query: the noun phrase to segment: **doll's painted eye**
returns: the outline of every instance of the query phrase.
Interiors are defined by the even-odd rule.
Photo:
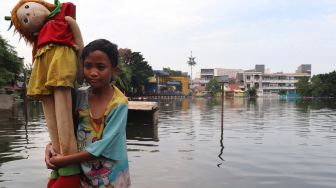
[[[26,18],[22,21],[26,24],[28,23],[28,19]]]
[[[29,5],[25,5],[25,8],[28,9],[29,7]]]

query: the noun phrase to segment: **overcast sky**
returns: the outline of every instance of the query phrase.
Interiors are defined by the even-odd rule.
[[[82,32],[85,44],[95,39],[105,38],[117,44],[121,48],[129,48],[133,51],[141,52],[153,69],[161,69],[165,67],[190,73],[190,68],[186,63],[191,51],[196,58],[196,65],[193,69],[193,76],[200,68],[226,68],[249,69],[254,68],[255,64],[263,64],[273,72],[294,72],[300,64],[312,64],[312,74],[328,73],[336,69],[336,0],[89,0],[72,0],[77,7],[77,20]],[[20,55],[24,57],[26,63],[31,63],[31,49],[23,40],[19,42],[18,36],[13,34],[13,29],[7,31],[9,24],[3,19],[10,11],[18,0],[2,0],[0,8],[0,34],[14,46]]]

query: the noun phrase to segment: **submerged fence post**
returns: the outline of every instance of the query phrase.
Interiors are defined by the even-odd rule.
[[[221,147],[220,152],[218,156],[223,162],[225,160],[222,157],[224,148],[223,139],[223,133],[224,129],[223,127],[224,121],[223,117],[224,113],[224,82],[222,82],[222,88],[221,103],[221,131],[220,146]],[[218,166],[219,167],[220,167],[222,163],[220,163],[216,165]]]

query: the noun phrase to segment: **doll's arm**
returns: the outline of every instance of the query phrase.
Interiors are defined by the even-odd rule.
[[[84,44],[80,29],[75,19],[69,16],[65,16],[65,19],[68,23],[71,29],[73,35],[77,46],[78,46],[78,50],[77,54],[78,58],[77,65],[77,82],[78,84],[82,84],[84,79],[83,74],[83,66],[81,62],[80,63],[80,58],[79,58],[84,45]]]

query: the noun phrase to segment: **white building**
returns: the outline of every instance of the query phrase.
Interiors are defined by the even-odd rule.
[[[226,76],[230,79],[236,79],[238,73],[242,73],[245,71],[242,69],[229,69],[219,68],[216,68],[212,69],[201,69],[200,73],[199,74],[199,78],[201,79],[197,79],[201,85],[205,85],[206,84],[212,79],[216,77],[225,76]]]
[[[219,68],[215,68],[214,71],[214,76],[222,76],[226,75],[229,77],[227,78],[236,79],[237,75],[237,73],[242,73],[245,71],[242,69],[227,69]]]
[[[284,90],[288,93],[291,94],[296,93],[296,88],[295,84],[299,81],[300,78],[305,77],[309,77],[311,76],[310,72],[304,72],[296,71],[296,73],[264,73],[261,71],[250,70],[243,73],[243,77],[244,85],[246,89],[254,87],[257,89],[257,95],[260,96],[267,96],[278,95],[278,94],[280,90]]]

